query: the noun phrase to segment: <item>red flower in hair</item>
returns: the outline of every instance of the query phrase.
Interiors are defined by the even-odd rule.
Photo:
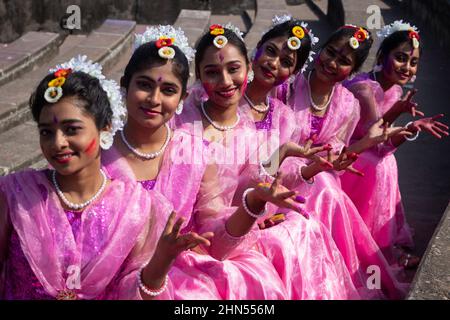
[[[409,33],[409,37],[410,39],[417,38],[415,39],[420,40],[420,36],[419,35],[416,31],[412,30]]]
[[[173,44],[173,40],[170,38],[160,38],[160,39],[156,41],[156,47],[159,48],[165,47],[168,46],[172,46]]]
[[[57,70],[54,74],[55,78],[59,78],[61,77],[66,78],[72,71],[72,69],[70,68],[66,69],[61,69]]]
[[[220,29],[224,28],[222,26],[218,24],[215,24],[210,26],[210,31],[213,31],[215,29]]]
[[[361,28],[355,32],[354,36],[358,41],[359,42],[364,42],[362,41],[366,40],[367,36],[366,32]]]

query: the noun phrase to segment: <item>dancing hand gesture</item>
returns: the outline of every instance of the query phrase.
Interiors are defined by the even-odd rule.
[[[423,118],[415,121],[411,124],[412,130],[413,131],[415,132],[424,130],[425,131],[431,134],[435,137],[441,139],[442,135],[447,136],[449,135],[449,131],[448,133],[449,128],[448,126],[436,120],[443,117],[445,115],[441,114],[439,114],[432,117]]]
[[[417,115],[424,116],[424,113],[422,112],[417,109],[418,105],[417,103],[411,101],[412,97],[416,94],[418,90],[416,89],[412,89],[414,90],[409,90],[404,97],[400,100],[396,102],[402,112],[410,113],[414,117]]]
[[[354,153],[355,152],[348,153],[346,149],[348,148],[344,147],[339,155],[335,154],[334,154],[330,151],[328,151],[327,159],[332,165],[334,170],[339,171],[345,170],[358,175],[360,176],[364,176],[364,174],[360,171],[351,166],[358,158],[358,154]]]
[[[296,191],[291,191],[285,187],[281,184],[282,176],[280,172],[278,172],[272,184],[268,183],[260,183],[255,187],[255,191],[256,195],[261,201],[265,202],[269,202],[279,207],[284,208],[290,209],[297,212],[301,214],[306,218],[309,219],[309,215],[300,208],[298,204],[300,203],[304,203],[305,199],[301,196],[297,195]]]
[[[207,232],[200,235],[194,232],[190,232],[182,235],[179,233],[181,226],[184,221],[184,217],[178,218],[175,223],[176,216],[176,212],[172,212],[169,217],[163,232],[158,242],[156,251],[160,254],[164,255],[171,260],[175,260],[178,255],[182,252],[193,248],[197,246],[202,244],[206,246],[210,246],[210,242],[208,239],[212,238],[215,235],[211,232]]]
[[[387,141],[391,137],[395,135],[400,135],[409,136],[413,134],[404,127],[389,127],[389,123],[384,123],[384,120],[381,118],[369,128],[368,132],[366,136],[370,142],[371,145],[375,145]]]

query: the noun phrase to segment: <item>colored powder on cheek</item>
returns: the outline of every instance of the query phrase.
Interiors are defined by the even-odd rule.
[[[92,154],[95,149],[96,145],[96,139],[94,138],[89,145],[85,151],[86,153],[91,154]]]
[[[241,87],[241,92],[243,95],[246,91],[248,84],[248,76],[246,73],[244,80],[244,81]]]
[[[254,61],[256,61],[261,57],[263,50],[262,52],[262,48],[259,48],[256,53],[254,59]]]
[[[202,85],[206,93],[207,93],[210,97],[213,90],[213,85],[208,82],[204,82],[206,83],[202,83]]]

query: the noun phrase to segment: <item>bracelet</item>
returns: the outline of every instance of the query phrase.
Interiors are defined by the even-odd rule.
[[[308,184],[312,185],[315,181],[314,176],[312,177],[308,180],[307,180],[303,177],[301,169],[304,167],[300,167],[299,170],[299,175],[302,181]]]
[[[270,175],[264,167],[264,164],[267,162],[260,162],[260,171],[259,175],[263,177],[268,177],[271,182],[273,182],[274,178],[272,175]]]
[[[139,288],[146,294],[153,297],[157,296],[164,292],[167,288],[168,284],[168,276],[165,277],[164,282],[161,288],[156,290],[153,290],[149,288],[143,283],[142,279],[142,275],[144,268],[141,268],[137,275]]]
[[[248,207],[246,199],[247,194],[250,192],[256,190],[253,188],[248,188],[248,189],[244,191],[242,198],[242,202],[244,209],[245,210],[247,214],[256,219],[257,219],[265,215],[267,210],[266,204],[265,206],[262,212],[261,212],[257,214],[253,213]]]
[[[420,131],[418,130],[415,135],[416,136],[414,136],[410,138],[407,136],[405,136],[405,139],[411,142],[416,140],[418,138]],[[412,120],[411,122],[407,123],[405,126],[406,129],[410,124],[413,124]]]

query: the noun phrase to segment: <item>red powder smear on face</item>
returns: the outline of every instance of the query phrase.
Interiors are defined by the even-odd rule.
[[[218,56],[221,63],[222,63],[224,59],[224,57],[220,51],[218,54]]]
[[[243,95],[246,91],[248,84],[248,74],[246,74],[244,80],[244,81],[241,87],[241,92]]]
[[[93,152],[95,149],[96,143],[96,139],[94,138],[89,145],[85,151],[85,152],[89,154],[93,153]]]
[[[211,83],[207,82],[203,83],[202,82],[203,87],[208,95],[209,96],[211,96],[211,94],[213,90],[213,85]]]

